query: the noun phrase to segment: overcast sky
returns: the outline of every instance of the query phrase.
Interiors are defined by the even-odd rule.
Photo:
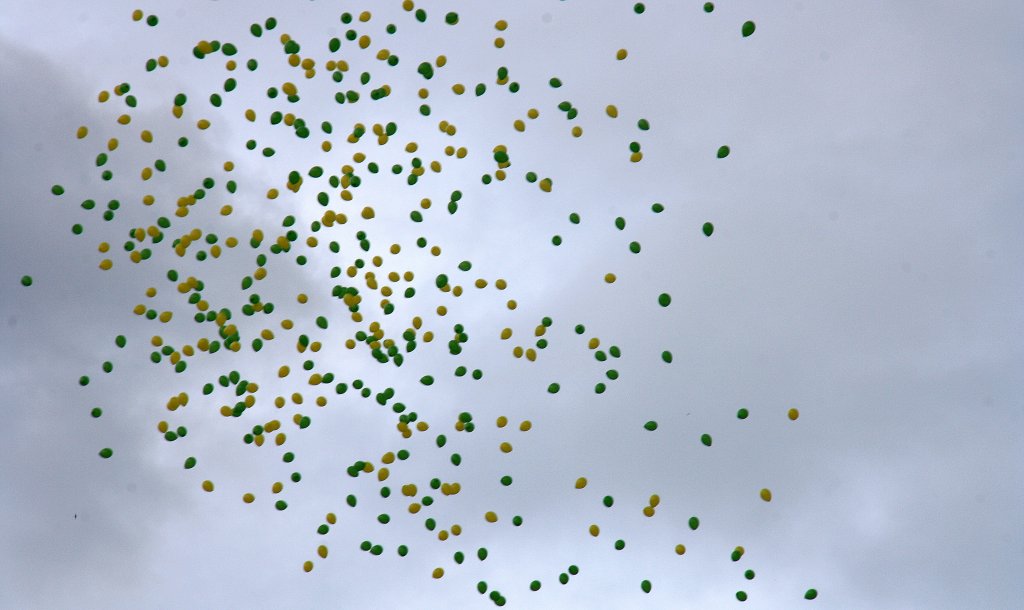
[[[430,13],[425,25],[390,0],[366,24],[343,25],[337,15],[365,8],[331,1],[7,2],[0,13],[0,386],[4,418],[0,438],[0,608],[492,608],[475,584],[483,579],[515,608],[1018,608],[1024,564],[1024,313],[1022,8],[1018,2],[720,1],[709,15],[696,0],[650,1],[639,16],[628,1],[417,2]],[[152,335],[176,347],[215,335],[167,278],[169,268],[201,279],[212,308],[230,307],[244,339],[242,351],[195,355],[183,375],[150,361]],[[415,281],[394,283],[396,313],[381,316],[378,295],[360,283],[365,321],[357,325],[332,293],[331,269],[377,253],[386,259],[377,276],[412,270]],[[374,319],[397,339],[417,314],[436,335],[395,368],[342,344]],[[431,428],[402,440],[392,410],[355,393],[307,385],[306,358],[341,382],[363,381],[375,394],[389,388]],[[229,389],[204,397],[201,386],[233,370],[260,384],[256,406],[236,420],[217,411],[238,400]],[[218,260],[178,256],[167,246],[193,228],[242,241]],[[130,228],[154,224],[158,215],[175,219],[149,261],[133,265],[123,248]],[[326,183],[358,150],[382,166],[344,201]],[[352,479],[344,469],[403,447],[413,455],[391,467],[391,498],[381,498],[376,473]],[[195,60],[191,48],[202,39],[236,43],[238,90],[223,94],[226,56]],[[409,168],[408,141],[444,166],[410,188],[389,167]],[[351,222],[318,232],[319,247],[306,247],[322,189]],[[277,36],[289,33],[319,65],[314,80],[287,66]],[[389,145],[344,142],[354,123],[397,123]],[[245,432],[276,417],[289,438],[283,447],[245,445]],[[217,183],[184,220],[173,217],[174,202],[210,176]],[[536,362],[514,358],[512,347],[535,345],[534,329],[546,315],[554,320]],[[272,111],[293,112],[311,127],[306,141],[267,120]],[[287,255],[268,254],[290,213],[300,238]],[[351,27],[373,39],[367,52],[348,41],[332,56],[326,42]],[[484,185],[496,145],[508,146],[507,180]],[[408,482],[437,501],[413,516],[400,489]],[[240,308],[254,290],[277,307],[273,314],[244,317]],[[325,169],[293,195],[284,188],[289,170]],[[301,102],[268,99],[265,91],[288,80],[299,85]],[[266,252],[268,277],[247,294],[238,287]],[[112,136],[121,141],[107,163],[114,180],[102,181],[95,159]],[[139,107],[96,95],[128,81]],[[175,315],[167,325],[132,314],[138,303]],[[339,86],[322,65],[330,56],[352,67]],[[456,358],[446,348],[458,322],[471,338]],[[426,82],[415,67],[442,54],[449,62]],[[439,272],[466,288],[459,299],[435,289]],[[586,342],[621,348],[621,358],[598,361]],[[299,332],[325,344],[318,354],[295,352]],[[449,498],[428,488],[433,476],[464,488]],[[190,431],[168,443],[156,427],[161,419]],[[522,87],[515,95],[494,82],[499,65]],[[248,28],[272,15],[280,25],[257,40]],[[138,173],[159,157],[169,169],[144,183]],[[249,343],[265,327],[278,337],[257,354]],[[475,416],[472,435],[452,429],[462,410]],[[554,181],[550,194],[523,179],[528,170]],[[408,219],[425,196],[434,202],[420,225]],[[135,8],[160,16],[156,28],[131,20]],[[169,110],[178,91],[189,95],[181,121]],[[358,104],[336,104],[337,90],[361,90]],[[509,22],[504,49],[493,45],[498,18]],[[272,397],[295,393],[305,400],[276,410]],[[401,57],[394,69],[373,57],[382,47]],[[184,390],[190,403],[172,414],[164,405]],[[453,375],[458,365],[484,371],[481,381]],[[259,252],[247,245],[254,227],[268,234]],[[414,244],[420,235],[443,250],[436,258]],[[168,56],[168,68],[145,72],[147,58]],[[442,543],[436,533],[454,523],[465,531]],[[652,493],[662,499],[652,519],[641,514]],[[364,539],[385,547],[379,558],[358,549]],[[316,532],[329,511],[339,518],[326,536]],[[100,217],[112,198],[122,205],[110,223]],[[385,82],[392,96],[373,102],[368,93]],[[455,189],[464,192],[456,215],[445,208]],[[469,149],[465,160],[443,155],[446,145]],[[579,111],[572,122],[556,106],[565,99]],[[581,569],[565,586],[557,578],[572,563]],[[629,163],[631,141],[642,144],[643,161]],[[367,231],[372,251],[358,249],[357,230]],[[453,138],[437,130],[441,119],[457,124]],[[303,431],[291,422],[296,412],[313,418]],[[758,23],[749,39],[739,33],[747,19]],[[443,23],[448,9],[460,12],[457,26]]]

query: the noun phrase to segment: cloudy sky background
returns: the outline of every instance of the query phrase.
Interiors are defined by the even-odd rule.
[[[651,2],[639,17],[628,2],[417,3],[431,13],[424,26],[398,7],[314,2],[75,3],[50,0],[6,6],[0,19],[0,210],[0,377],[5,423],[0,429],[0,608],[492,607],[474,588],[484,579],[516,608],[732,608],[741,588],[754,608],[1017,608],[1024,557],[1024,444],[1020,430],[1024,372],[1022,114],[1022,7],[1012,2],[720,2],[709,16],[694,2]],[[259,293],[279,307],[273,316],[243,318],[238,282],[255,267],[248,244],[206,264],[156,248],[152,261],[133,266],[121,250],[129,227],[149,225],[208,175],[217,178],[207,205],[172,227],[163,245],[194,226],[246,242],[256,226],[273,236],[289,213],[303,238],[323,209],[312,201],[317,183],[269,203],[262,194],[316,163],[331,174],[361,149],[385,167],[409,159],[399,148],[410,140],[445,166],[412,189],[386,172],[366,178],[346,210],[353,222],[327,232],[305,267],[273,255]],[[439,335],[395,369],[338,345],[358,329],[330,295],[329,269],[361,254],[351,236],[362,227],[381,255],[392,242],[404,247],[384,268],[415,271],[418,294],[382,322],[397,336],[417,314]],[[388,100],[337,106],[326,70],[311,82],[287,69],[275,37],[286,31],[322,64],[328,38],[344,34],[340,11],[375,10],[364,31],[402,58],[395,70],[343,44],[351,84],[364,69],[395,89]],[[180,346],[205,334],[165,277],[169,268],[204,279],[211,304],[233,308],[249,337],[266,325],[279,336],[262,351],[194,358],[183,376],[148,361],[150,335]],[[300,331],[325,341],[315,370],[395,391],[432,429],[403,442],[390,411],[349,392],[319,409],[292,345]],[[205,100],[227,77],[220,54],[199,63],[190,50],[201,39],[231,41],[261,64],[217,110]],[[232,369],[261,384],[257,408],[236,421],[216,414],[228,393],[202,397],[201,385]],[[404,447],[414,456],[391,470],[392,499],[380,499],[375,475],[349,479],[346,466]],[[424,493],[431,477],[462,482],[463,492],[411,517],[397,488],[411,481]],[[280,418],[296,463],[282,464],[279,449],[239,442],[249,427]],[[391,146],[341,144],[353,122],[397,122]],[[127,80],[140,103],[128,128],[113,123],[124,103],[96,104],[96,93]],[[534,364],[511,357],[544,315],[554,318],[549,345]],[[314,135],[302,142],[266,124],[275,108],[306,116]],[[495,144],[507,144],[513,164],[504,183],[482,186]],[[102,182],[93,160],[111,135],[121,139],[111,183]],[[222,219],[224,160],[236,161],[235,215]],[[267,99],[264,90],[294,79],[304,97],[295,107]],[[585,345],[592,335],[622,348],[622,359],[600,364]],[[85,198],[123,202],[114,223],[78,207]],[[466,531],[442,544],[422,526],[427,515]],[[305,478],[285,485],[286,512],[275,511],[269,486],[297,469]],[[414,73],[418,63],[444,53],[450,61],[429,84]],[[471,336],[463,355],[452,359],[444,344],[459,321]],[[138,302],[177,314],[166,326],[131,315]],[[187,438],[167,444],[155,429],[161,419],[190,428]],[[440,271],[467,287],[459,300],[432,288]],[[137,172],[158,157],[168,160],[168,173],[144,185]],[[564,99],[580,108],[578,141],[556,104]],[[502,64],[523,87],[516,96],[492,83]],[[484,97],[450,95],[453,82],[489,84]],[[467,409],[479,424],[472,435],[453,433],[452,422]],[[277,16],[275,35],[252,39],[248,24]],[[279,150],[271,162],[243,148],[250,136]],[[274,410],[271,397],[303,391],[307,404]],[[334,153],[319,152],[321,120],[334,123]],[[549,195],[522,180],[529,169],[555,180]],[[182,122],[170,116],[171,98],[181,90],[190,96]],[[429,86],[432,117],[418,117],[415,90]],[[407,220],[423,196],[435,202],[421,226]],[[96,244],[111,242],[116,267],[104,274]],[[190,392],[190,406],[171,414],[163,406],[178,391]],[[521,135],[510,126],[532,106],[542,113]],[[130,20],[135,7],[161,16],[156,29]],[[499,17],[510,22],[503,51],[491,45]],[[421,234],[444,249],[436,259],[413,245]],[[143,62],[164,53],[171,67],[146,74]],[[440,154],[447,143],[471,150],[463,162]],[[311,415],[314,425],[300,432],[290,421],[295,410]],[[640,514],[652,492],[663,499],[654,519]],[[448,192],[464,191],[458,215],[445,212]],[[451,374],[458,364],[485,371],[481,381]],[[315,532],[329,510],[340,518],[327,537]],[[386,547],[378,558],[357,549],[366,538]],[[631,140],[643,144],[644,162],[628,163]],[[582,571],[563,587],[556,577],[572,563]],[[441,118],[459,125],[454,139],[435,128]],[[374,221],[355,220],[367,203],[378,211]],[[441,22],[451,8],[462,16],[455,29]],[[738,34],[747,18],[759,26],[750,39]],[[294,369],[287,385],[275,377],[284,362]],[[193,125],[204,115],[215,124],[203,135]],[[736,544],[748,550],[739,564],[728,559]],[[254,127],[240,116],[250,106],[260,116]],[[328,332],[314,328],[317,314],[331,318]],[[138,142],[141,128],[154,130],[154,144]],[[763,486],[776,494],[770,505],[756,497]],[[149,191],[159,202],[148,210],[138,202]],[[670,308],[656,305],[661,291],[674,295]],[[200,459],[195,471],[180,468],[189,454]],[[477,276],[493,281],[485,291],[470,287]],[[341,257],[325,249],[330,238],[342,243]],[[809,586],[821,591],[814,603],[801,599]],[[296,321],[295,333],[279,329],[284,316]],[[73,138],[82,123],[92,130],[86,141]],[[492,424],[503,413],[512,423],[503,431]]]

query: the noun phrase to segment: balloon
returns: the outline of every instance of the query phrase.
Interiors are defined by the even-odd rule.
[[[746,21],[742,26],[741,32],[743,37],[748,37],[753,34],[756,28],[754,21]]]
[[[762,500],[766,502],[770,502],[772,498],[772,493],[768,488],[763,488],[760,492],[760,496]]]
[[[797,420],[799,416],[799,410],[795,408],[791,408],[790,410],[789,408],[787,415],[790,420],[793,421]]]
[[[702,229],[705,236],[710,237],[714,231],[714,227],[711,222],[705,222]]]

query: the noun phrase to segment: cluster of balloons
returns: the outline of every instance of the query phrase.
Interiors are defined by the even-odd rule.
[[[509,286],[504,278],[464,279],[474,266],[466,259],[421,283],[415,270],[397,267],[397,255],[411,246],[396,241],[381,249],[377,236],[388,238],[389,222],[380,221],[376,208],[358,202],[363,181],[398,179],[415,193],[420,183],[443,171],[443,156],[454,162],[472,158],[466,146],[446,145],[437,159],[411,139],[401,147],[409,162],[387,164],[375,152],[414,130],[393,121],[349,124],[313,119],[318,109],[302,106],[314,79],[334,82],[333,103],[346,108],[345,116],[374,115],[374,102],[402,92],[367,71],[356,74],[352,67],[374,57],[381,72],[419,86],[410,101],[420,118],[435,112],[426,100],[443,96],[484,95],[498,87],[513,93],[534,89],[543,83],[513,81],[508,67],[498,66],[493,84],[453,84],[448,91],[428,87],[449,62],[443,54],[430,61],[404,61],[383,43],[400,29],[395,23],[379,24],[370,11],[339,15],[344,35],[327,40],[301,41],[277,30],[282,25],[273,17],[250,24],[246,41],[200,40],[191,49],[190,73],[219,63],[227,73],[220,88],[206,93],[180,92],[154,105],[175,118],[171,125],[139,125],[148,115],[133,115],[145,96],[126,81],[99,93],[97,102],[110,110],[112,128],[119,136],[99,142],[95,164],[102,181],[117,184],[113,163],[123,138],[135,138],[148,145],[161,139],[185,148],[214,134],[229,112],[255,126],[239,155],[239,165],[255,171],[280,152],[297,159],[318,151],[324,162],[273,177],[264,198],[320,210],[308,227],[301,227],[294,213],[284,214],[277,230],[253,226],[249,234],[220,236],[229,224],[186,228],[186,218],[213,205],[217,218],[231,217],[233,203],[210,204],[240,196],[235,160],[225,160],[198,184],[176,176],[163,158],[152,159],[139,168],[138,179],[180,193],[176,200],[144,194],[138,211],[151,214],[148,226],[128,226],[122,252],[102,240],[99,268],[105,272],[143,263],[164,252],[209,266],[236,249],[251,248],[252,271],[237,280],[245,297],[237,308],[219,307],[202,279],[170,268],[163,275],[188,306],[172,312],[139,303],[133,313],[159,326],[189,317],[206,336],[180,345],[158,334],[139,342],[141,358],[181,373],[191,367],[205,367],[205,357],[221,351],[253,355],[272,342],[292,335],[304,363],[279,365],[278,380],[304,370],[312,399],[301,391],[269,400],[257,398],[260,384],[237,371],[209,376],[201,389],[173,394],[165,404],[171,414],[195,402],[224,402],[219,411],[224,418],[256,420],[241,437],[245,445],[278,447],[283,463],[296,461],[296,452],[282,448],[292,440],[277,412],[292,409],[293,435],[313,424],[300,408],[308,402],[325,407],[329,394],[361,397],[391,409],[402,440],[427,432],[431,425],[397,399],[394,387],[375,391],[360,379],[344,380],[314,360],[330,330],[349,329],[344,347],[384,366],[399,367],[422,345],[441,339],[456,358],[470,339],[470,328],[458,322],[445,331],[436,326],[449,313],[446,304],[431,311],[417,311],[415,296],[427,293],[458,297],[467,289],[505,291]],[[310,315],[314,334],[296,334],[295,321],[275,315],[276,303],[255,291],[284,259],[304,266],[315,257],[331,268],[320,287],[338,304],[334,312]],[[461,483],[432,480],[387,486],[394,462],[411,459],[409,450],[384,451],[377,461],[359,460],[346,467],[349,478],[375,475],[383,498],[406,499],[405,515],[378,514],[380,525],[430,512],[434,491],[446,497],[459,495]],[[295,73],[294,81],[262,83],[266,100],[237,99],[241,81],[256,81],[261,64],[255,50],[275,46]],[[483,185],[495,185],[513,177],[513,146],[498,143],[486,156],[487,171],[479,177]],[[532,362],[547,348],[553,320],[546,316],[511,353]],[[99,213],[103,223],[115,223],[122,204],[115,198],[102,207],[87,197],[80,208]],[[186,443],[189,429],[161,420],[156,427],[165,442]],[[586,345],[600,363],[623,357],[618,345],[601,349],[601,339],[591,336]],[[430,198],[424,197],[408,213],[408,222],[417,227],[436,211]],[[565,100],[556,106],[572,122],[571,137],[583,136],[576,106]],[[404,0],[410,29],[432,19],[426,10]],[[259,142],[271,129],[291,136],[287,152]],[[448,424],[458,433],[472,433],[479,422],[467,411]],[[360,227],[346,246],[323,235],[345,225]],[[549,194],[554,180],[526,170],[520,178]],[[475,588],[500,607],[507,602],[504,594],[480,580]],[[330,554],[322,543],[301,567],[309,573]],[[464,204],[462,190],[453,190],[442,205],[451,216]],[[493,47],[504,49],[510,22],[497,20]],[[601,395],[621,375],[611,367],[593,391]],[[146,73],[170,68],[169,58],[161,56],[145,61]],[[414,246],[440,259],[443,250],[424,236]],[[339,521],[332,511],[315,530],[325,537]],[[472,528],[497,523],[505,517],[489,509]],[[454,376],[480,380],[485,372],[459,365]],[[462,534],[462,526],[453,524],[436,532],[440,541]],[[137,9],[131,19],[155,28],[160,20]],[[92,143],[97,128],[83,125],[75,133],[76,139]],[[456,11],[440,17],[446,27],[465,27]],[[436,126],[447,137],[456,137],[459,127],[443,119]],[[644,159],[639,141],[628,143],[630,163]],[[384,546],[367,540],[359,548],[375,556],[385,552]],[[647,6],[638,2],[624,18],[646,18]],[[642,512],[652,518],[661,500],[654,493]],[[572,380],[549,381],[546,391],[554,396]],[[672,433],[651,419],[641,426],[650,433]],[[563,585],[580,570],[573,564],[556,577]],[[673,297],[664,292],[650,297],[669,309]],[[527,123],[518,117],[510,121],[514,132],[525,132]],[[250,505],[262,499],[254,492],[244,492],[241,501]],[[183,468],[203,470],[195,456],[188,456]],[[550,77],[545,85],[558,90],[565,85],[560,77]],[[726,159],[731,149],[724,145],[708,153]],[[439,526],[436,517],[426,517],[424,526],[433,533]],[[742,38],[754,34],[753,21],[741,25]],[[524,583],[523,590],[540,591],[541,579]],[[215,482],[205,478],[198,487],[214,494]],[[509,326],[500,332],[500,341],[510,340],[516,332]],[[626,48],[610,53],[619,62],[630,57]],[[636,129],[645,134],[652,124],[638,117]],[[498,445],[499,452],[510,453],[514,446],[507,439]],[[436,566],[430,576],[444,579],[446,567]],[[417,380],[427,388],[436,382],[432,374]],[[285,491],[284,482],[271,485],[273,497]],[[639,583],[643,594],[653,592],[650,579]],[[449,441],[442,433],[434,441],[440,451]],[[687,548],[677,543],[668,549],[681,557]],[[618,119],[618,107],[607,105],[606,116]],[[715,226],[707,221],[700,230],[710,238]],[[401,312],[411,312],[406,324],[393,322]],[[65,197],[64,185],[52,186],[53,196]],[[277,498],[272,506],[283,512],[289,503]],[[534,424],[525,419],[517,427],[525,434]],[[71,233],[82,236],[87,228],[76,222]],[[118,334],[115,345],[125,350],[129,341]],[[628,252],[639,255],[641,244],[632,240]],[[501,415],[494,426],[503,430],[510,421]],[[766,487],[758,493],[765,503],[773,500]],[[671,351],[659,354],[665,365],[673,362]],[[701,521],[694,515],[687,523],[696,532]],[[572,211],[568,221],[578,226],[582,216]],[[700,435],[701,445],[712,447],[712,436]],[[508,298],[504,308],[514,312],[518,301]],[[744,548],[736,546],[731,558],[739,562]],[[349,494],[345,502],[355,509],[359,498]],[[452,452],[450,462],[458,467],[463,456]],[[601,503],[611,509],[616,501],[608,494]],[[592,523],[588,534],[599,537],[601,527]],[[525,118],[536,120],[540,111],[531,107]],[[509,519],[515,528],[524,524],[522,515]],[[405,558],[410,546],[402,544],[395,551]],[[625,218],[613,221],[619,232],[626,228]],[[299,292],[296,302],[306,305],[310,296]],[[607,272],[602,281],[614,284],[617,275]],[[98,455],[112,459],[113,449],[103,448]],[[587,487],[586,477],[575,481],[578,491]],[[455,565],[466,560],[461,550],[454,555]],[[750,412],[742,407],[736,417],[744,421]],[[500,485],[512,486],[512,476],[504,475]],[[477,558],[484,562],[489,551],[479,548]],[[651,212],[660,214],[666,208],[655,202]],[[814,600],[818,592],[810,588],[803,597]],[[34,281],[26,274],[20,282],[28,288]],[[290,478],[294,485],[303,478],[296,470]],[[739,590],[734,597],[744,602],[749,594]],[[96,406],[90,414],[99,419],[104,411]],[[576,335],[587,333],[583,324],[575,325]],[[103,363],[104,373],[113,372],[112,362]],[[795,421],[799,411],[790,408],[788,418]],[[626,541],[618,539],[613,548],[623,550]],[[715,6],[708,1],[702,11],[712,13]],[[153,299],[158,290],[149,288],[145,297]],[[754,570],[745,570],[745,580],[753,580]],[[348,256],[349,265],[330,262]],[[260,416],[271,403],[275,410]]]

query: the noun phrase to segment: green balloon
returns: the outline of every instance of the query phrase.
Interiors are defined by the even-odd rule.
[[[21,278],[21,284],[26,287],[28,287],[32,285],[33,281],[32,277],[28,275],[26,275]]]
[[[671,296],[666,293],[661,293],[658,298],[658,302],[660,306],[665,307],[669,306],[671,302]]]
[[[641,583],[641,589],[642,589],[644,593],[650,593],[652,586],[650,581],[648,580],[643,580]]]
[[[617,550],[623,550],[625,546],[625,541],[621,539],[618,539],[614,544],[614,548]]]
[[[721,159],[727,157],[730,152],[729,146],[722,145],[717,152],[717,158]]]
[[[712,223],[707,222],[703,225],[702,229],[705,236],[710,237],[714,231],[714,227]]]
[[[539,580],[535,580],[530,583],[530,590],[532,591],[536,591],[540,590],[541,586],[541,582]]]
[[[688,523],[691,530],[697,530],[699,526],[700,522],[698,518],[699,517],[694,516],[690,518]]]
[[[700,439],[703,445],[710,447],[712,444],[712,437],[708,434],[704,433],[706,434],[702,434],[701,439]]]
[[[818,594],[817,590],[812,588],[808,589],[805,593],[804,598],[808,600],[812,600],[816,598]]]
[[[753,21],[746,21],[742,26],[741,32],[743,37],[748,37],[754,33],[756,26]]]
[[[749,416],[749,412],[746,408],[742,408],[738,410],[737,414],[737,418],[742,420],[747,418]]]
[[[610,507],[613,506],[614,500],[612,496],[608,495],[603,498],[603,503],[606,507]]]
[[[657,429],[658,425],[656,421],[651,420],[644,424],[644,428],[649,431],[654,431]]]
[[[748,597],[746,593],[745,592],[741,590],[736,592],[736,596],[737,600],[742,602],[746,601]]]
[[[282,500],[278,500],[275,504],[275,508],[280,511],[284,511],[287,507],[287,503],[286,502]]]
[[[755,577],[755,572],[749,569],[744,572],[744,577],[748,580],[753,580]]]
[[[560,387],[558,383],[551,383],[548,387],[548,392],[552,394],[555,394],[559,392]]]
[[[671,363],[673,359],[672,355],[670,351],[663,351],[661,355],[662,359],[665,363]]]
[[[101,457],[105,459],[110,458],[113,454],[113,453],[112,449],[108,448],[102,448],[99,453],[100,457]]]
[[[91,416],[94,418],[99,418],[102,414],[102,409],[101,409],[97,407],[91,410]]]
[[[703,7],[703,9],[706,13],[710,13],[713,12],[714,8],[714,4],[711,2],[706,2]]]

